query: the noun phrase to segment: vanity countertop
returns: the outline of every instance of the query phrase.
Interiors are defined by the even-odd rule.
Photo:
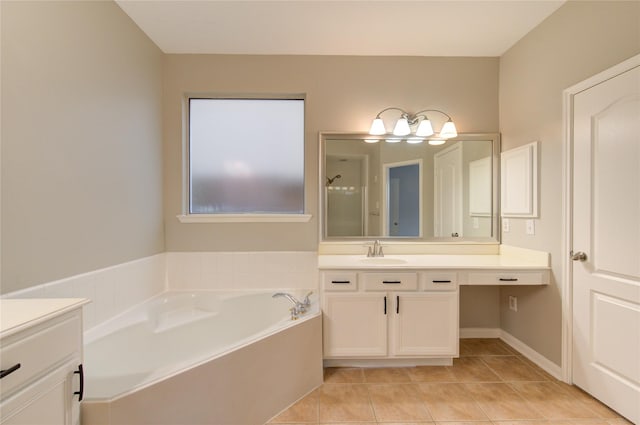
[[[77,298],[54,298],[50,299],[0,299],[0,337],[3,338],[29,327],[66,313],[80,307],[85,304],[91,301],[87,299]]]
[[[550,270],[549,253],[513,247],[501,246],[499,254],[411,254],[407,255],[397,254],[387,255],[383,257],[366,257],[366,255],[338,255],[324,254],[318,256],[318,269],[379,269],[383,270],[390,269],[394,270],[413,269],[475,269],[480,270],[484,269],[499,270]]]

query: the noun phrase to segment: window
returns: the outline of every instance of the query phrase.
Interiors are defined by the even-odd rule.
[[[188,215],[304,215],[304,99],[239,99],[217,98],[189,98],[189,154]]]

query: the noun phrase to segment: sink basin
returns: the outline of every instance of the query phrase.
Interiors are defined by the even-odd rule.
[[[397,258],[373,257],[369,257],[358,260],[359,262],[364,264],[379,265],[395,265],[406,264],[407,262],[406,260]]]

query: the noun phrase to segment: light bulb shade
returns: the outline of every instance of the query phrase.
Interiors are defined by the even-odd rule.
[[[369,131],[369,134],[374,135],[383,135],[386,133],[386,129],[383,121],[381,118],[377,118],[373,120],[373,121]]]
[[[411,137],[406,140],[408,144],[418,144],[423,142],[425,140],[419,137]]]
[[[430,139],[428,142],[429,145],[441,145],[445,143],[447,141],[443,139]]]
[[[432,126],[432,125],[429,119],[423,119],[418,126],[417,130],[416,131],[416,136],[425,137],[427,137],[433,135],[434,133]]]
[[[443,126],[440,132],[439,136],[442,138],[446,139],[450,138],[457,137],[458,134],[455,125],[452,120],[448,120]]]
[[[388,139],[386,139],[384,140],[388,143],[398,143],[402,141],[402,139],[400,138],[392,138]]]
[[[379,139],[364,139],[364,142],[367,143],[378,143],[379,141]]]
[[[394,126],[393,134],[397,136],[403,136],[408,135],[412,132],[411,131],[408,121],[406,118],[400,118],[396,123],[395,128]]]

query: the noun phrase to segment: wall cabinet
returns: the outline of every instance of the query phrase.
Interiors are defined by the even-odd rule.
[[[0,382],[0,424],[5,425],[50,424],[63,425],[78,425],[79,420],[82,372],[82,329],[81,310],[79,308],[33,326],[26,326],[18,332],[2,337],[0,358],[3,375]]]
[[[324,358],[421,358],[428,357],[449,358],[458,356],[458,289],[454,273],[439,279],[434,274],[410,272],[346,272],[343,276],[337,271],[323,272],[323,314]],[[445,284],[440,286],[434,280]]]

